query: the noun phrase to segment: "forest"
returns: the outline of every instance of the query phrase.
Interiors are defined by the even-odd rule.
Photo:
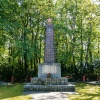
[[[73,80],[82,80],[82,76],[84,75],[91,80],[96,80],[98,79],[96,78],[100,76],[100,4],[96,4],[92,2],[90,1],[92,0],[0,0],[0,80],[6,81],[10,81],[12,76],[14,76],[16,82],[17,81],[24,81],[30,77],[34,77],[37,76],[38,68],[38,64],[44,62],[44,48],[45,30],[46,20],[51,17],[54,28],[54,39],[56,58],[56,62],[61,63],[61,69],[62,76],[68,76],[72,77]]]

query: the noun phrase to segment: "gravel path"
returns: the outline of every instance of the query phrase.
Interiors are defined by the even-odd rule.
[[[69,100],[66,93],[62,92],[50,92],[44,93],[40,92],[42,93],[33,93],[32,99],[30,100]]]

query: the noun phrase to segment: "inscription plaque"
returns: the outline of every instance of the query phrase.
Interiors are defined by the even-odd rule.
[[[57,77],[61,77],[61,64],[59,63],[52,63],[48,64],[44,63],[43,64],[39,64],[38,69],[38,77],[43,77],[49,73],[53,76]]]
[[[47,73],[56,74],[57,72],[57,68],[54,64],[53,66],[51,65],[44,65],[43,67],[42,74],[49,74]]]

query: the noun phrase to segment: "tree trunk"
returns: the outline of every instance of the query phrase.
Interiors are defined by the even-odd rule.
[[[83,35],[82,37],[83,32],[82,34],[83,30],[82,32],[83,23],[82,20],[83,22],[82,18],[82,14],[81,17],[81,37],[80,35],[81,43],[81,49],[80,53],[81,51],[80,58],[80,67],[83,67]]]
[[[90,59],[90,63],[92,63],[92,51],[91,46],[90,46],[89,45],[89,53]],[[90,22],[90,44],[91,45],[91,39],[92,29],[92,24]]]
[[[27,74],[28,65],[27,62],[27,49],[25,48],[26,44],[26,32],[24,30],[24,57],[23,55],[24,59],[24,69],[26,76]]]

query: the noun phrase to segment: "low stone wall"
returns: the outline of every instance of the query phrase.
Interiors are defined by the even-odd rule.
[[[68,85],[68,79],[66,78],[41,78],[33,77],[31,80],[31,84],[36,85]]]
[[[43,85],[25,85],[24,88],[25,91],[64,91],[71,92],[75,92],[75,89],[74,85],[45,85],[47,86]]]

